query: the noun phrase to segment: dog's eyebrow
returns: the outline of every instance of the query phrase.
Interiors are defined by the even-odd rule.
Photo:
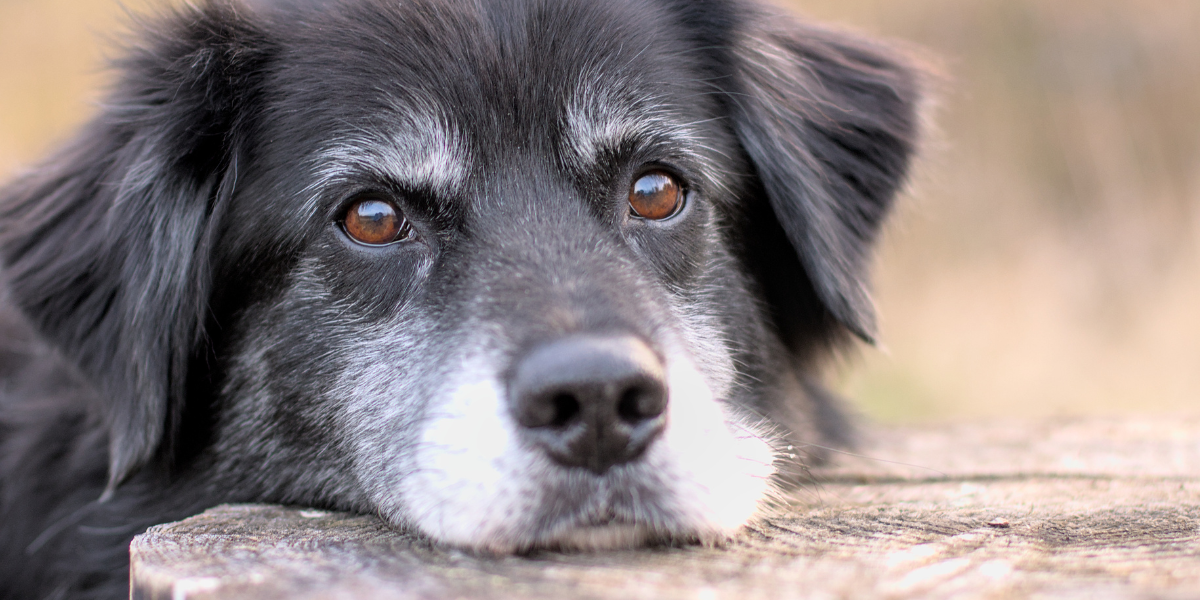
[[[319,207],[322,189],[339,182],[361,178],[365,176],[410,187],[452,193],[460,190],[466,185],[470,151],[463,137],[450,118],[433,109],[415,110],[412,105],[397,110],[398,117],[384,125],[371,128],[346,126],[347,132],[337,137],[311,160],[311,168],[316,180],[306,190],[308,214],[313,214]]]
[[[626,90],[615,91],[610,84],[580,82],[564,113],[568,149],[582,165],[592,165],[606,152],[618,151],[630,144],[665,144],[688,155],[710,173],[722,172],[721,165],[713,161],[714,157],[726,155],[709,138],[700,126],[703,121],[695,122],[675,113],[668,99],[649,94],[637,95]]]
[[[663,115],[648,111],[638,115],[630,106],[606,105],[601,102],[584,102],[572,102],[566,113],[566,122],[569,133],[568,139],[570,148],[578,158],[585,162],[593,162],[602,152],[619,147],[631,141],[648,138],[686,141],[693,137],[688,129],[671,122]]]

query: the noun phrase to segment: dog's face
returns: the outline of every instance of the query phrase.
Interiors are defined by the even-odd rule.
[[[863,257],[903,173],[913,138],[913,76],[879,48],[784,20],[739,2],[497,0],[481,2],[359,0],[250,8],[214,4],[164,23],[155,41],[128,60],[116,103],[63,159],[71,173],[36,176],[8,200],[2,244],[16,301],[109,398],[113,483],[154,467],[206,478],[235,498],[311,503],[370,512],[452,544],[503,551],[542,547],[613,547],[667,539],[718,539],[748,520],[765,497],[785,446],[835,437],[827,405],[803,391],[812,356],[846,331],[869,335],[870,313],[860,280]]]
[[[671,534],[711,536],[735,528],[750,516],[770,479],[773,455],[758,419],[730,401],[736,381],[732,343],[744,337],[733,325],[762,319],[719,227],[741,171],[736,142],[681,39],[650,6],[587,4],[368,6],[336,18],[332,27],[297,35],[297,54],[264,85],[280,94],[264,104],[263,135],[273,141],[247,170],[227,235],[239,257],[263,248],[281,250],[268,264],[285,265],[277,280],[260,286],[238,318],[224,396],[233,400],[218,441],[227,456],[247,447],[271,447],[266,460],[301,452],[295,479],[329,485],[398,523],[410,523],[441,540],[500,549],[538,545],[611,545]],[[257,281],[255,274],[229,273],[224,280]]]

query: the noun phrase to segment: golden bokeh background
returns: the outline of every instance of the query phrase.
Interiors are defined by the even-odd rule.
[[[883,348],[867,349],[836,367],[838,385],[866,414],[886,422],[916,422],[974,417],[1193,412],[1200,410],[1200,3],[1195,0],[790,0],[799,13],[913,45],[942,71],[926,151],[880,252],[874,280],[883,324]],[[125,10],[139,12],[154,0],[74,0],[0,0],[0,178],[8,179],[51,149],[92,113],[108,76],[103,67],[107,50],[124,35]]]

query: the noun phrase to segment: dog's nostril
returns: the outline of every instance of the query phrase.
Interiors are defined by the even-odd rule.
[[[634,422],[641,419],[641,411],[639,407],[639,398],[641,394],[640,390],[636,388],[631,388],[624,393],[618,405],[618,414],[622,421],[628,422]]]
[[[528,440],[541,447],[553,460],[565,466],[586,468],[596,473],[604,473],[609,467],[636,459],[663,430],[667,396],[661,359],[639,338],[631,336],[580,335],[547,343],[537,347],[517,362],[508,382],[511,410]]]
[[[558,428],[564,427],[571,423],[579,414],[581,410],[579,401],[573,395],[565,393],[560,393],[553,396],[554,419],[550,422],[550,426]]]
[[[622,421],[630,425],[636,425],[645,420],[654,418],[659,416],[665,408],[665,395],[659,389],[651,389],[641,386],[634,386],[625,391],[622,395],[617,407],[617,414]]]

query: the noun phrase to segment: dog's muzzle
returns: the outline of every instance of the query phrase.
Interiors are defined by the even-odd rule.
[[[662,359],[641,339],[632,335],[581,334],[540,344],[518,359],[508,381],[510,408],[526,439],[560,465],[571,468],[584,468],[601,476],[612,467],[636,460],[663,431],[666,423],[667,393]]]

